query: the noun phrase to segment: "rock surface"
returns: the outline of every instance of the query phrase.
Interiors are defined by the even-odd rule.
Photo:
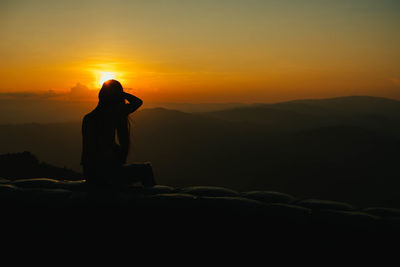
[[[19,208],[23,207],[36,208],[102,208],[106,207],[121,208],[127,208],[131,211],[157,214],[163,219],[178,215],[187,217],[206,218],[244,218],[249,221],[256,218],[255,223],[279,226],[290,225],[290,227],[317,228],[324,231],[329,231],[333,228],[342,230],[359,231],[381,231],[400,232],[400,210],[380,207],[355,207],[346,203],[314,199],[297,200],[294,196],[278,192],[264,191],[238,192],[225,188],[209,186],[198,186],[183,188],[174,188],[170,186],[159,185],[149,188],[132,185],[119,192],[96,191],[90,190],[84,180],[76,181],[68,181],[43,178],[12,180],[0,179],[0,199],[2,207]]]

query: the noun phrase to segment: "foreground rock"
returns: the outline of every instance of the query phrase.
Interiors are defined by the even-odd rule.
[[[330,231],[334,229],[357,231],[381,231],[400,232],[400,210],[378,207],[367,207],[359,208],[346,203],[314,199],[305,199],[299,200],[293,196],[279,192],[265,191],[238,192],[225,188],[217,187],[199,186],[183,188],[175,188],[163,185],[158,185],[151,188],[145,188],[133,185],[128,187],[121,192],[108,192],[90,191],[84,180],[76,181],[62,181],[44,178],[12,180],[0,179],[0,199],[3,207],[15,209],[20,208],[74,208],[103,208],[107,207],[127,209],[128,213],[144,213],[156,215],[163,219],[175,216],[206,218],[245,218],[261,225],[274,225],[280,227],[288,224],[290,228],[297,227],[319,229],[323,231]]]

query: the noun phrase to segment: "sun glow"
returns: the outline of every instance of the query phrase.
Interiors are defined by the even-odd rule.
[[[112,79],[115,79],[115,73],[113,72],[100,72],[99,75],[100,73],[99,77],[100,75],[99,83],[101,87],[102,85],[105,81]]]

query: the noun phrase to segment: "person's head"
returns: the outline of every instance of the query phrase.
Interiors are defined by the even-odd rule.
[[[126,103],[125,102],[125,101],[122,94],[123,90],[121,83],[116,80],[111,79],[113,80],[108,80],[104,82],[98,96],[99,100],[99,105],[103,107],[118,105]]]
[[[113,110],[112,107],[125,104],[125,99],[123,95],[123,88],[119,81],[113,80],[109,80],[104,82],[98,96],[99,102],[94,112],[106,112],[109,110]],[[112,117],[116,120],[114,125],[116,129],[119,143],[121,148],[121,161],[125,162],[129,151],[130,143],[130,126],[128,114],[120,117]],[[101,119],[105,117],[100,116]]]

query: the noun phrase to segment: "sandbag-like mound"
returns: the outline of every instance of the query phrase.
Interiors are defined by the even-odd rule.
[[[0,199],[5,199],[5,198],[9,199],[10,198],[14,198],[18,197],[17,193],[19,189],[15,186],[10,184],[0,184]]]
[[[295,222],[300,223],[304,223],[308,222],[309,219],[312,214],[312,210],[308,208],[303,207],[294,205],[277,203],[273,203],[275,204],[268,204],[266,209],[263,211],[267,212],[264,214],[267,216],[283,219],[281,220],[292,220]]]
[[[284,204],[292,203],[295,199],[293,196],[286,194],[278,192],[270,191],[249,191],[251,192],[246,192],[242,193],[242,197],[248,198],[266,203],[286,203]]]
[[[20,179],[12,181],[11,184],[12,184],[20,188],[44,188],[49,189],[58,188],[62,188],[64,185],[59,181],[54,179],[44,178],[33,178],[29,179]]]
[[[187,187],[179,190],[181,193],[185,193],[194,195],[198,196],[217,197],[238,197],[239,193],[233,190],[221,187],[211,186],[190,186],[192,187]]]
[[[324,200],[316,199],[305,199],[307,200],[302,200],[297,202],[296,205],[297,205],[315,210],[322,210],[326,209],[330,210],[334,210],[349,211],[354,210],[353,206],[349,204],[341,202]]]
[[[366,208],[362,210],[362,211],[372,215],[379,216],[387,218],[399,218],[400,220],[400,210],[398,209],[389,208],[377,207],[369,207],[371,208]]]
[[[0,194],[7,192],[14,192],[18,190],[19,189],[15,186],[10,184],[0,184]]]
[[[198,202],[198,207],[201,212],[210,212],[211,214],[222,215],[238,215],[242,214],[251,215],[262,215],[262,209],[265,208],[265,204],[261,202],[254,200],[241,197],[213,197],[207,196],[205,197],[199,197]]]
[[[77,180],[73,181],[63,180],[62,181],[58,181],[60,182],[56,184],[60,187],[57,188],[61,188],[76,191],[86,191],[87,189],[87,185],[86,180]]]
[[[365,208],[361,210],[361,211],[371,215],[380,217],[380,224],[381,230],[388,232],[400,232],[400,210],[392,208],[376,207],[368,207],[370,208]]]
[[[27,206],[44,207],[61,207],[65,204],[69,202],[69,197],[72,193],[72,191],[63,189],[36,188],[35,188],[23,188],[19,190],[18,197],[15,202],[10,204]]]
[[[145,196],[134,201],[135,206],[142,209],[146,209],[150,212],[153,210],[157,212],[161,211],[163,212],[167,212],[175,210],[189,209],[193,209],[195,207],[195,203],[197,199],[197,197],[193,195],[189,194],[179,193],[170,193],[168,194],[160,194]]]
[[[375,207],[360,209],[356,210],[353,206],[342,202],[314,199],[308,199],[297,201],[293,196],[279,192],[267,191],[254,191],[239,193],[233,190],[221,187],[209,186],[194,186],[178,189],[163,185],[157,185],[153,187],[131,186],[118,190],[107,188],[89,188],[85,180],[71,181],[58,180],[45,178],[12,180],[0,179],[0,198],[3,207],[15,208],[24,207],[32,208],[49,207],[53,208],[72,207],[71,211],[81,210],[83,215],[100,207],[100,213],[109,206],[109,211],[115,211],[123,207],[121,214],[134,218],[150,218],[154,216],[161,222],[175,218],[179,221],[189,222],[189,218],[193,218],[192,222],[200,221],[214,223],[218,218],[222,225],[228,224],[234,220],[242,219],[259,229],[267,229],[272,233],[279,229],[284,232],[306,232],[321,229],[323,233],[330,233],[335,230],[352,232],[357,231],[365,232],[377,230],[381,233],[400,233],[400,210],[396,209]],[[58,209],[62,214],[67,210]],[[41,209],[31,209],[36,212]]]
[[[28,196],[32,196],[38,198],[42,198],[44,199],[48,198],[48,200],[64,198],[69,197],[72,193],[72,191],[64,189],[60,189],[56,188],[55,189],[41,188],[23,188],[25,189],[21,189],[22,194]]]
[[[147,195],[166,194],[170,194],[175,192],[175,189],[172,187],[164,185],[156,185],[152,187],[134,186],[129,186],[126,191],[127,192],[137,195]]]

